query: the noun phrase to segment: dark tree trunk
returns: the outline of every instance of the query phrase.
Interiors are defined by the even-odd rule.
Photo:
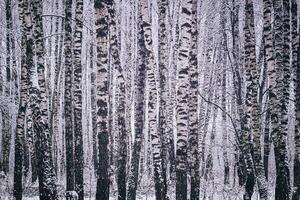
[[[73,103],[74,123],[74,155],[75,177],[75,190],[78,195],[78,200],[84,200],[83,171],[84,167],[83,148],[83,140],[82,117],[82,61],[81,63],[82,46],[83,12],[83,0],[75,0],[75,20],[76,18],[73,40],[74,38],[73,57],[74,55],[73,64],[73,68],[74,72],[72,88],[73,97],[72,99]]]
[[[251,200],[254,189],[255,181],[255,172],[259,172],[254,164],[260,164],[260,145],[259,147],[260,139],[257,144],[256,138],[259,138],[259,124],[257,123],[258,106],[257,98],[258,80],[258,76],[256,64],[255,42],[254,19],[254,15],[253,0],[246,0],[245,9],[245,24],[244,28],[245,40],[245,44],[244,48],[246,60],[245,61],[246,88],[245,107],[245,116],[244,120],[245,124],[242,135],[242,152],[244,155],[246,167],[246,182],[245,189],[244,200]],[[251,127],[253,130],[253,143],[250,142],[251,134]],[[252,158],[252,150],[253,152],[254,158]],[[258,183],[260,183],[260,179],[258,179]],[[259,178],[260,173],[257,173]],[[257,185],[260,187],[260,184]],[[262,199],[263,197],[260,195]]]
[[[271,143],[270,134],[270,111],[268,107],[267,110],[265,118],[264,136],[264,151],[263,160],[265,175],[267,181],[268,181],[269,169],[269,161],[270,147]]]
[[[73,4],[72,0],[66,0],[65,4],[65,14],[64,31],[65,31],[64,42],[65,67],[64,98],[64,105],[65,127],[65,132],[66,154],[66,188],[67,192],[75,191],[75,177],[74,154],[74,136],[73,123],[72,94],[73,68],[72,62],[72,4]]]
[[[14,41],[13,42],[13,37],[12,32],[13,34],[12,23],[12,1],[10,0],[5,0],[6,23],[6,71],[6,88],[3,83],[4,95],[4,97],[8,98],[12,95],[10,91],[11,91],[12,87],[11,80],[12,82],[12,76],[13,66],[11,60],[13,52],[12,46]],[[11,119],[11,112],[8,107],[3,107],[2,110],[2,144],[1,142],[2,148],[2,159],[0,163],[1,164],[0,171],[4,171],[4,174],[8,174],[9,168],[9,157],[10,153],[11,135],[11,128],[12,128],[10,123]]]
[[[16,200],[22,200],[22,191],[23,193],[22,182],[23,152],[23,141],[25,122],[26,109],[27,105],[28,93],[29,81],[28,83],[29,78],[30,68],[33,63],[33,45],[32,47],[33,41],[31,31],[32,28],[30,18],[29,5],[27,1],[20,0],[18,3],[19,17],[21,22],[22,34],[21,44],[23,49],[26,49],[26,53],[22,55],[21,60],[21,69],[20,92],[20,99],[17,118],[17,123],[15,139],[15,156],[14,179],[14,188],[13,195]]]
[[[275,199],[278,200],[285,200],[289,199],[290,191],[290,175],[287,157],[287,129],[288,125],[287,110],[289,95],[288,89],[289,87],[290,70],[289,61],[289,42],[288,38],[290,25],[289,24],[289,1],[283,1],[275,0],[274,3],[274,47],[275,53],[274,52],[276,76],[277,74],[275,85],[275,96],[271,96],[269,93],[270,100],[272,99],[272,107],[270,107],[271,113],[271,124],[272,130],[271,134],[273,138],[275,158],[276,168],[276,176]]]
[[[95,22],[96,30],[97,58],[97,90],[96,94],[97,108],[97,126],[98,148],[99,164],[98,162],[96,197],[96,199],[107,200],[109,199],[109,187],[110,183],[109,176],[109,154],[108,147],[110,135],[109,128],[109,84],[109,61],[108,63],[109,56],[107,51],[109,44],[109,11],[114,1],[105,1],[95,0],[94,5],[95,10],[96,14],[96,24]]]
[[[37,136],[37,147],[39,172],[39,186],[40,198],[46,200],[52,200],[57,199],[56,178],[55,172],[53,164],[52,151],[52,145],[51,141],[52,137],[50,130],[49,124],[48,105],[46,92],[45,61],[45,49],[43,39],[43,22],[42,18],[43,12],[43,1],[36,0],[31,2],[33,18],[33,25],[35,44],[35,51],[37,63],[37,72],[39,89],[35,89],[33,92],[33,98],[34,102],[31,106],[33,113],[34,130]]]
[[[190,200],[199,200],[200,184],[200,172],[199,168],[200,164],[199,157],[199,143],[198,145],[199,139],[199,135],[198,130],[199,126],[198,111],[198,86],[199,88],[198,79],[198,59],[197,59],[198,41],[197,36],[198,38],[197,23],[198,23],[197,18],[197,0],[192,0],[192,19],[191,38],[192,40],[190,54],[190,65],[189,78],[190,86],[189,109],[189,131],[188,142],[191,159],[189,163],[190,167],[191,185]]]
[[[297,32],[297,2],[296,0],[292,0],[291,6],[292,22],[292,40],[293,38],[292,45],[292,51],[293,55],[292,62],[292,66],[294,74],[295,99],[295,111],[296,115],[295,128],[295,138],[294,136],[295,144],[294,167],[294,187],[293,200],[298,200],[300,197],[300,48],[299,43],[300,43],[299,39],[300,39],[299,35]]]
[[[96,80],[96,75],[94,67],[94,45],[92,42],[90,45],[90,60],[91,78],[91,103],[92,121],[92,129],[93,147],[93,158],[94,170],[95,174],[96,174],[98,166],[98,160],[97,141],[97,122],[96,103],[96,88],[95,84]]]
[[[267,181],[268,179],[268,172],[269,156],[271,139],[270,137],[272,130],[270,131],[272,112],[271,108],[273,108],[273,101],[275,94],[275,71],[274,67],[275,63],[274,64],[273,49],[273,41],[272,20],[273,4],[272,0],[264,0],[264,9],[263,13],[264,17],[263,38],[264,49],[265,63],[267,70],[269,82],[269,86],[268,88],[269,92],[267,100],[268,100],[268,110],[266,114],[265,126],[264,133],[264,165]]]
[[[168,0],[158,0],[159,16],[159,30],[158,34],[159,40],[158,52],[159,60],[159,83],[160,87],[159,96],[160,94],[159,103],[159,114],[158,118],[159,122],[158,121],[159,130],[158,128],[159,133],[159,137],[161,137],[162,145],[162,161],[161,159],[162,165],[162,174],[163,182],[164,186],[160,186],[160,188],[156,188],[156,191],[162,189],[163,197],[160,199],[165,199],[167,192],[167,183],[166,172],[168,148],[170,148],[168,140],[169,137],[167,132],[169,124],[167,124],[167,95],[168,97],[167,90],[167,79],[169,60],[168,53],[168,49],[167,26],[167,16]]]

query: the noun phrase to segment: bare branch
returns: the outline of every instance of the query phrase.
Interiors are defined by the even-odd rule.
[[[205,98],[199,91],[198,89],[198,95],[207,103],[211,104],[219,109],[226,114],[229,118],[231,122],[234,129],[235,134],[238,142],[240,142],[238,131],[235,123],[231,115],[225,110],[220,106],[217,104]]]

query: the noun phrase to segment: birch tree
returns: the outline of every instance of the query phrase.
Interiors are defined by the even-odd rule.
[[[220,21],[222,36],[221,43],[221,47],[222,55],[221,53],[222,65],[222,90],[221,105],[223,110],[222,115],[222,128],[223,132],[222,137],[222,143],[224,147],[223,151],[224,167],[224,184],[229,184],[230,171],[229,167],[228,152],[227,145],[228,147],[228,139],[227,120],[227,116],[226,114],[227,110],[226,105],[227,99],[226,95],[227,91],[227,49],[226,49],[228,44],[226,30],[225,32],[226,26],[226,10],[227,12],[226,5],[226,1],[224,0],[221,3],[221,10],[220,14],[221,18]]]
[[[150,18],[151,18],[148,0],[143,0],[140,5],[141,12],[143,24],[143,39],[145,43],[145,64],[147,68],[147,81],[149,90],[148,109],[149,130],[149,134],[151,139],[152,151],[153,162],[154,168],[154,175],[155,191],[156,199],[167,199],[166,172],[166,159],[167,150],[164,146],[168,145],[167,144],[162,137],[166,137],[165,131],[166,121],[166,114],[164,110],[166,107],[166,98],[165,94],[166,86],[166,59],[165,55],[167,50],[164,42],[166,42],[165,17],[167,16],[162,16],[160,23],[162,42],[160,43],[161,47],[160,68],[160,83],[163,88],[161,88],[161,93],[160,106],[164,106],[161,111],[160,116],[161,116],[160,127],[159,131],[157,128],[157,89],[155,76],[155,72],[156,62],[154,56],[153,49],[153,45],[151,23]],[[161,11],[160,14],[165,15],[166,9],[166,2],[160,2],[160,7]]]
[[[43,9],[43,5],[41,1],[32,1],[31,4],[32,8],[33,20],[34,21],[33,25],[35,44],[35,51],[37,62],[37,72],[39,89],[35,89],[34,96],[35,103],[30,106],[33,110],[33,118],[35,130],[38,139],[37,142],[38,155],[39,171],[39,186],[40,198],[45,200],[50,199],[52,200],[57,198],[56,180],[53,163],[51,151],[51,137],[49,125],[48,112],[48,107],[46,91],[45,78],[45,47],[43,41],[43,23],[42,19]]]
[[[160,187],[162,190],[166,190],[167,188],[166,172],[168,148],[169,138],[167,131],[169,126],[167,119],[167,95],[168,97],[167,90],[167,76],[169,71],[168,68],[169,64],[168,51],[169,47],[168,46],[167,19],[167,15],[169,0],[158,0],[159,16],[159,29],[158,36],[159,44],[158,49],[159,63],[159,84],[160,88],[159,95],[160,96],[159,101],[159,114],[158,118],[159,122],[159,137],[161,137],[162,143],[161,145],[162,149],[162,161],[161,159],[163,169],[161,169],[163,174],[159,174],[159,176],[162,176],[164,185],[157,185],[156,192]],[[162,191],[163,195],[165,196],[166,192],[167,191]],[[165,200],[165,197],[160,198]],[[159,173],[161,172],[156,172]]]
[[[286,114],[288,94],[286,94],[288,85],[286,84],[289,77],[289,65],[286,59],[289,59],[287,52],[285,53],[287,46],[284,45],[286,41],[284,40],[286,36],[284,25],[283,22],[287,23],[286,20],[282,20],[287,17],[284,11],[287,5],[283,6],[280,1],[275,0],[274,5],[274,53],[275,71],[273,76],[278,75],[272,80],[276,79],[275,85],[275,92],[268,95],[270,99],[271,121],[271,125],[272,129],[271,134],[273,136],[273,140],[276,164],[276,177],[275,200],[283,199],[289,199],[290,187],[289,175],[290,177],[287,156],[287,148],[286,144],[287,140],[287,118]]]
[[[189,59],[190,45],[192,41],[192,37],[191,33],[192,29],[192,9],[193,3],[190,1],[182,1],[182,6],[180,14],[181,16],[179,25],[181,34],[180,43],[178,53],[178,59],[177,64],[178,72],[177,95],[177,105],[176,109],[177,127],[177,138],[176,145],[177,143],[176,156],[176,200],[186,200],[187,198],[187,145],[189,126],[188,118],[189,104],[189,91],[190,87],[189,74]]]
[[[73,143],[74,139],[73,120],[72,97],[73,99],[72,92],[73,66],[72,63],[72,10],[73,0],[66,0],[65,4],[65,17],[64,28],[65,32],[64,41],[65,68],[64,91],[64,97],[65,129],[66,155],[66,187],[67,193],[70,192],[75,191],[75,176],[74,155],[73,150],[74,152],[74,145]]]
[[[247,83],[246,88],[246,107],[247,112],[246,117],[251,117],[251,123],[247,122],[252,125],[253,143],[253,164],[256,176],[256,178],[259,190],[260,199],[267,199],[267,188],[261,154],[261,148],[260,141],[261,137],[260,128],[260,110],[258,100],[258,90],[259,86],[258,67],[256,64],[255,43],[254,15],[253,1],[247,1],[245,7],[246,16],[245,29],[244,27],[245,35],[245,59],[246,79]],[[251,135],[250,128],[251,127],[247,127],[248,133],[250,137],[250,133]],[[250,119],[246,119],[247,121]]]
[[[251,149],[252,147],[249,139],[251,136],[251,118],[252,112],[253,100],[258,97],[253,95],[253,90],[256,85],[252,82],[257,81],[256,77],[254,77],[253,73],[256,69],[255,47],[254,26],[254,21],[253,0],[247,0],[245,6],[245,25],[244,29],[245,39],[245,64],[246,86],[246,94],[245,103],[246,109],[244,123],[244,129],[242,135],[242,151],[244,155],[246,166],[246,182],[245,189],[244,200],[251,199],[252,197],[255,182],[254,178],[254,162],[251,155]]]
[[[295,94],[295,111],[296,115],[295,124],[295,134],[294,138],[295,144],[294,168],[294,191],[292,199],[295,200],[300,198],[300,173],[299,175],[300,169],[300,80],[300,58],[299,37],[297,29],[297,2],[294,0],[292,0],[291,3],[292,35],[292,67],[294,80]]]
[[[3,0],[0,15],[0,132],[0,197],[22,199],[37,195],[44,200],[61,198],[82,200],[87,197],[105,200],[113,199],[128,200],[155,198],[164,200],[171,199],[185,200],[231,198],[253,199],[255,195],[260,199],[272,198],[276,200],[299,199],[300,134],[299,126],[300,120],[299,51],[298,2],[294,0],[265,0],[261,1],[245,0],[182,0],[134,1],[112,0],[94,1],[72,0],[45,2],[34,0],[18,0],[18,15],[13,0]]]
[[[188,100],[189,102],[188,119],[189,127],[188,144],[191,158],[190,163],[191,186],[190,199],[193,200],[199,199],[200,176],[199,167],[200,163],[199,162],[199,155],[198,151],[199,147],[198,142],[199,142],[198,131],[198,89],[198,73],[197,46],[197,39],[198,35],[197,26],[197,0],[192,0],[192,11],[191,16],[192,14],[191,31],[191,40],[192,44],[190,48],[189,59],[190,65],[189,69],[189,73],[190,95]]]
[[[17,123],[15,139],[15,147],[14,149],[15,153],[14,182],[14,188],[13,195],[16,200],[22,200],[22,191],[23,193],[22,181],[23,153],[23,141],[25,121],[25,117],[27,104],[29,83],[28,81],[30,72],[29,71],[30,67],[33,63],[33,57],[32,48],[33,40],[31,31],[32,27],[31,18],[31,13],[29,9],[29,2],[21,0],[18,3],[19,17],[21,24],[22,37],[21,44],[26,51],[22,54],[21,61],[20,99],[19,104],[17,119]]]
[[[135,100],[134,105],[134,120],[135,118],[134,125],[134,134],[135,132],[134,138],[131,157],[130,169],[129,174],[128,181],[127,200],[136,200],[136,193],[138,181],[139,164],[141,149],[142,142],[144,135],[143,136],[144,124],[144,115],[145,107],[144,102],[145,98],[146,72],[146,51],[144,34],[145,30],[144,29],[144,24],[149,27],[148,23],[143,21],[143,17],[142,8],[146,6],[144,1],[140,1],[142,2],[138,2],[138,26],[139,30],[138,35],[138,52],[137,52],[139,56],[137,62],[136,74],[135,83],[135,89],[134,96]]]
[[[78,200],[84,200],[83,171],[84,167],[83,148],[83,140],[82,117],[82,67],[81,58],[82,46],[83,12],[83,0],[75,0],[75,17],[76,23],[75,21],[74,36],[74,46],[73,51],[74,59],[73,64],[74,64],[73,68],[74,72],[73,80],[73,92],[74,112],[73,110],[74,116],[74,155],[75,177],[75,190],[78,194]]]
[[[117,69],[117,89],[116,93],[117,103],[117,130],[116,128],[118,139],[117,170],[118,197],[118,200],[126,200],[126,176],[127,154],[127,137],[125,120],[126,120],[125,104],[126,104],[125,100],[126,92],[124,76],[124,71],[120,61],[120,39],[118,36],[119,32],[117,28],[117,23],[116,2],[114,1],[109,11],[110,15],[110,20],[111,40],[110,47],[112,56],[111,60],[113,67]]]
[[[14,42],[13,38],[12,19],[12,4],[11,0],[6,0],[5,3],[6,25],[6,65],[5,69],[6,73],[5,72],[6,82],[6,87],[3,88],[4,90],[5,97],[8,98],[11,96],[12,84],[12,78],[13,80],[12,74],[14,69],[11,60],[14,49],[12,49],[12,46],[14,46],[13,42]],[[10,123],[11,113],[7,106],[2,109],[2,145],[1,168],[0,170],[4,172],[6,175],[9,171],[9,157],[10,153],[11,135],[11,125]]]
[[[105,1],[95,0],[94,5],[95,10],[95,14],[96,40],[96,54],[97,60],[96,64],[97,68],[96,88],[97,120],[97,129],[98,149],[98,153],[99,159],[97,171],[97,178],[96,199],[109,200],[109,159],[108,154],[109,130],[108,108],[109,100],[109,88],[108,84],[109,76],[108,50],[109,44],[108,36],[109,26],[109,9],[112,5],[113,1]]]
[[[275,66],[273,54],[273,45],[272,24],[271,22],[272,18],[272,9],[273,11],[272,1],[268,0],[263,0],[264,6],[263,10],[264,20],[263,27],[264,53],[269,83],[268,91],[268,105],[269,103],[268,107],[269,111],[268,114],[271,118],[271,106],[273,100],[274,102],[275,84]],[[266,177],[268,177],[267,171],[268,167],[269,159],[269,151],[270,147],[269,147],[267,139],[269,139],[267,135],[264,140],[264,164],[266,173]],[[267,125],[266,128],[268,128]]]

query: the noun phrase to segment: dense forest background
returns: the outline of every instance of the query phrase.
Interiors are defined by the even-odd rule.
[[[0,0],[0,199],[80,200],[87,199],[107,200],[111,199],[126,200],[147,199],[168,200],[236,200],[240,199],[281,200],[300,200],[300,58],[299,35],[299,0],[42,0]]]

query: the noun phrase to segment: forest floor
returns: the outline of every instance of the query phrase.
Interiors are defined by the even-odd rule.
[[[228,187],[218,187],[218,184],[213,183],[207,184],[209,183],[202,182],[202,186],[200,190],[200,200],[242,200],[243,196],[244,188],[240,186]],[[155,197],[153,185],[148,180],[146,184],[139,188],[137,194],[137,200],[155,200]],[[39,200],[38,191],[38,186],[37,182],[25,188],[24,193],[24,200]],[[0,181],[0,200],[13,200],[11,187],[7,191],[7,185]],[[85,196],[84,200],[95,200],[95,191],[91,190],[86,190]],[[66,187],[60,186],[58,188],[59,200],[65,200],[64,192]],[[173,186],[169,188],[169,200],[175,200],[175,185],[171,185]],[[269,183],[269,199],[274,199],[274,190],[275,192],[274,184]],[[110,200],[117,200],[117,191],[115,187],[111,187],[111,195]],[[254,193],[251,200],[259,200],[256,186]],[[95,188],[93,183],[91,188]],[[86,187],[90,189],[90,185]]]

